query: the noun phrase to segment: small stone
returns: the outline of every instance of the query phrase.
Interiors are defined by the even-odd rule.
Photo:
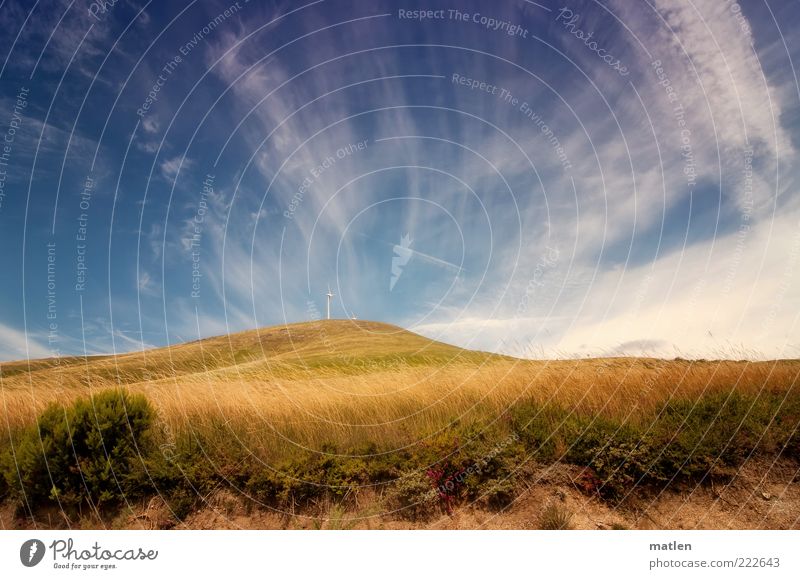
[[[772,498],[770,493],[762,491],[761,494],[761,495],[763,499],[768,501]]]

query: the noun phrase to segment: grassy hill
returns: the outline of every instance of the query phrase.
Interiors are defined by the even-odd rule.
[[[71,357],[0,363],[7,426],[12,431],[30,423],[53,400],[65,403],[92,392],[121,387],[147,395],[159,410],[159,415],[171,432],[184,433],[192,426],[213,431],[222,419],[251,429],[254,424],[280,425],[287,436],[300,436],[305,443],[321,444],[342,430],[351,415],[354,429],[372,428],[380,439],[393,429],[381,426],[385,419],[406,411],[420,417],[411,407],[429,397],[428,407],[438,404],[434,398],[447,391],[447,377],[473,374],[481,368],[520,361],[508,357],[463,349],[426,338],[390,324],[356,320],[327,320],[263,328],[143,351],[110,356]],[[260,436],[259,449],[283,453],[282,436],[275,438],[269,427]],[[446,389],[430,389],[433,380]],[[363,417],[371,416],[367,426]]]
[[[67,357],[0,363],[3,378],[21,377],[47,383],[57,374],[61,386],[110,381],[120,385],[231,369],[263,372],[268,375],[284,375],[306,371],[350,374],[359,370],[385,368],[398,366],[443,365],[454,363],[478,363],[509,358],[502,356],[466,350],[426,338],[390,324],[356,320],[326,320],[257,329],[153,349],[111,356]]]
[[[115,466],[125,477],[100,478],[101,494],[82,478],[69,493],[51,494],[59,481],[39,480],[40,502],[47,504],[71,496],[76,505],[150,496],[157,490],[172,510],[172,520],[185,516],[211,493],[223,488],[259,505],[294,513],[322,503],[351,506],[368,495],[376,508],[411,518],[449,511],[466,500],[501,509],[537,480],[530,470],[537,465],[565,465],[575,469],[571,485],[609,502],[688,484],[703,484],[736,476],[737,470],[754,459],[793,460],[800,454],[800,360],[758,362],[666,360],[639,358],[533,361],[459,349],[386,324],[365,321],[333,320],[272,327],[130,354],[0,363],[0,403],[3,409],[0,458],[8,500],[21,501],[19,480],[49,472],[42,460],[64,465],[67,479],[93,463],[92,472],[107,473],[105,440],[118,437],[120,451],[138,453]],[[457,475],[462,479],[451,492],[440,489]],[[85,445],[71,439],[85,427]],[[85,450],[101,439],[102,449]],[[139,408],[136,421],[125,414]]]

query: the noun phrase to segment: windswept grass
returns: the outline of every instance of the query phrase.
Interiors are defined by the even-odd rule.
[[[69,405],[77,399],[112,387],[145,396],[155,412],[154,438],[159,451],[143,461],[144,476],[174,499],[177,511],[186,511],[196,496],[222,482],[264,503],[296,504],[324,493],[342,499],[363,486],[386,489],[394,507],[419,514],[421,506],[470,498],[502,506],[513,494],[513,479],[527,463],[564,461],[587,467],[582,484],[588,491],[615,498],[630,486],[656,486],[723,473],[756,452],[798,456],[800,414],[800,362],[672,361],[622,358],[560,361],[525,361],[451,347],[387,325],[368,322],[330,321],[267,329],[116,357],[22,362],[0,365],[0,447],[17,444],[51,402]],[[455,480],[451,497],[435,480]]]

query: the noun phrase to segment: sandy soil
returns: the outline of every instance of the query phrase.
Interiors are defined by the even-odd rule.
[[[160,498],[156,497],[141,505],[132,505],[128,512],[109,518],[85,517],[78,528],[188,529],[540,529],[546,508],[554,508],[569,517],[573,529],[800,529],[800,474],[796,462],[753,460],[740,469],[727,484],[706,484],[658,493],[638,494],[617,505],[583,494],[573,482],[578,478],[580,469],[564,465],[556,465],[531,471],[530,481],[510,506],[499,512],[476,505],[463,505],[449,515],[441,511],[425,521],[408,521],[396,514],[388,514],[379,496],[363,493],[351,500],[347,509],[331,504],[318,505],[304,513],[285,513],[254,506],[252,502],[225,489],[210,494],[204,507],[178,522]],[[10,504],[0,507],[0,529],[51,528],[74,528],[56,511],[43,514],[36,525],[30,520],[16,516]]]

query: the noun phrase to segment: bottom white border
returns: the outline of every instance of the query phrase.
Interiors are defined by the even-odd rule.
[[[184,573],[205,577],[246,573],[250,576],[267,577],[385,578],[432,577],[685,577],[800,577],[800,531],[40,531],[0,531],[0,568],[3,577],[164,577]],[[38,564],[26,568],[21,559],[29,554],[32,539],[45,544],[45,553]],[[737,560],[737,567],[718,563]],[[21,554],[23,543],[28,550]]]

